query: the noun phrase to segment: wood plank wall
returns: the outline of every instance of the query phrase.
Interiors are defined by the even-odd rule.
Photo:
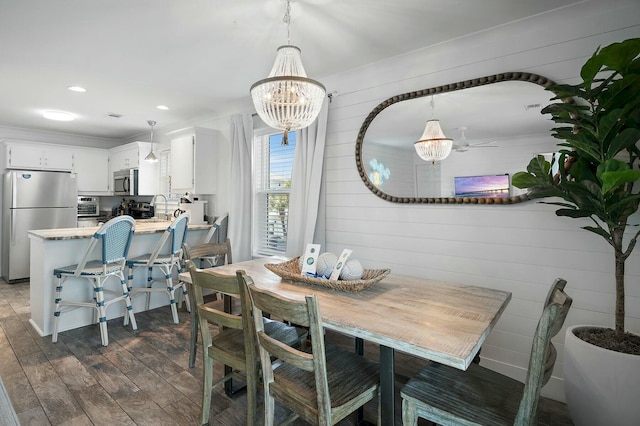
[[[640,1],[587,1],[543,15],[387,60],[323,80],[329,92],[337,91],[330,104],[327,143],[325,158],[326,242],[322,249],[338,253],[345,247],[353,249],[353,255],[367,267],[391,268],[393,272],[507,290],[513,292],[513,299],[482,351],[484,365],[520,379],[524,378],[532,338],[545,294],[555,277],[568,279],[567,291],[575,300],[566,325],[590,323],[612,326],[613,322],[613,256],[609,246],[599,237],[580,229],[578,221],[554,217],[553,208],[533,202],[506,206],[410,205],[389,203],[378,198],[367,190],[357,173],[354,154],[356,136],[365,117],[379,103],[392,95],[507,71],[522,71],[540,74],[559,82],[575,82],[581,65],[599,46],[640,35]],[[627,262],[627,328],[640,333],[640,249]],[[556,338],[560,354],[553,378],[542,394],[564,401],[562,383],[562,354],[564,335],[563,330]]]

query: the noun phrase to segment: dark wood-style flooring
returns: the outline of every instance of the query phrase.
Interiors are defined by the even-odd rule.
[[[180,325],[173,325],[168,307],[137,314],[138,331],[123,327],[120,320],[109,321],[109,347],[102,347],[97,326],[89,326],[61,333],[57,344],[53,344],[50,337],[40,337],[29,324],[29,283],[8,284],[0,279],[0,374],[22,425],[199,425],[201,394],[202,354],[198,352],[196,368],[188,368],[189,315],[183,307],[180,311]],[[210,418],[210,425],[238,426],[245,424],[246,398],[243,391],[230,398],[220,390],[214,393]],[[572,425],[565,405],[545,398],[541,403],[540,423],[547,425]],[[398,353],[396,357],[397,389],[414,373],[422,367],[425,361]],[[353,347],[353,339],[328,331],[326,335],[327,340],[348,347]],[[377,359],[378,349],[376,345],[365,343],[365,356]],[[376,405],[370,404],[364,412],[368,420],[375,421]],[[355,424],[355,416],[338,423],[343,426]],[[284,418],[287,414],[286,409],[278,407],[277,416]],[[398,396],[396,424],[401,425]],[[221,376],[221,368],[214,366],[217,375]],[[294,425],[305,424],[299,420]]]

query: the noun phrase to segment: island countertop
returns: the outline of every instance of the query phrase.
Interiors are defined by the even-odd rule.
[[[38,238],[44,240],[64,240],[90,238],[100,227],[84,227],[82,228],[61,228],[55,229],[33,230],[28,231],[28,236]],[[172,222],[170,221],[136,221],[134,235],[150,234],[154,233],[163,232],[167,229]],[[188,230],[206,230],[210,229],[212,225],[206,224],[197,224],[195,225],[189,224]]]
[[[57,283],[53,271],[61,266],[77,264],[85,252],[90,239],[99,228],[100,227],[66,228],[29,231],[30,249],[30,303],[31,317],[29,321],[40,336],[51,335],[55,308],[55,290]],[[146,220],[137,220],[134,234],[128,254],[131,258],[152,252],[163,233],[171,223],[170,221]],[[80,309],[67,311],[60,317],[59,330],[60,332],[96,323],[91,309]],[[86,285],[84,278],[68,278],[73,290],[66,293],[66,301],[83,301],[92,300],[93,290],[91,285]],[[169,299],[164,292],[154,292],[147,302],[144,297],[132,299],[134,313],[169,305]],[[185,243],[192,245],[202,242],[212,225],[205,224],[189,225]],[[124,304],[113,304],[107,311],[107,320],[122,317],[126,311]],[[144,267],[133,274],[133,287],[146,286],[147,281]],[[119,284],[116,279],[108,284],[117,289]],[[177,280],[178,271],[174,268],[173,274]]]

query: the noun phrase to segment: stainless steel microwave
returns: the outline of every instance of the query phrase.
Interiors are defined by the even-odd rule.
[[[114,195],[139,195],[138,190],[138,169],[125,169],[118,171],[114,172],[114,180],[113,185],[114,191]]]

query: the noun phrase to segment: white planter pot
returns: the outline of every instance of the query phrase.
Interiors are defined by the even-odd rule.
[[[640,402],[638,398],[640,394],[640,356],[621,353],[604,349],[590,344],[576,337],[573,331],[579,328],[587,328],[591,326],[575,326],[567,329],[565,340],[564,371],[564,383],[567,403],[573,421],[576,426],[606,425],[611,426],[626,426],[638,424],[640,420]]]

